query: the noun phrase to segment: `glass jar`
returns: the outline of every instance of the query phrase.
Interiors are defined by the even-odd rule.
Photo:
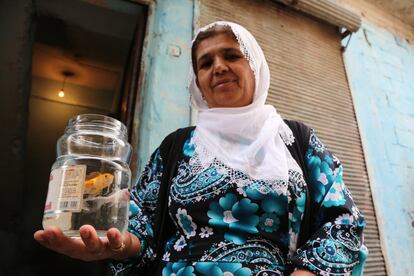
[[[97,231],[99,237],[106,237],[106,231],[113,226],[122,232],[126,231],[128,223],[129,191],[131,180],[131,172],[128,164],[131,156],[131,147],[127,140],[127,129],[120,121],[103,115],[91,114],[82,114],[70,119],[64,133],[57,142],[57,158],[52,167],[49,182],[49,187],[43,219],[43,227],[52,226],[57,226],[69,237],[79,237],[79,228],[86,224],[92,225]]]

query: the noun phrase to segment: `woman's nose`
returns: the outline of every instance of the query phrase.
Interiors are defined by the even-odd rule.
[[[218,75],[228,71],[228,67],[224,60],[220,59],[221,58],[216,58],[214,62],[214,74]]]

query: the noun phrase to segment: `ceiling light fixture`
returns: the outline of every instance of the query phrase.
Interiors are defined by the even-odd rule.
[[[61,99],[62,98],[65,96],[64,88],[66,80],[66,78],[74,76],[74,73],[70,71],[66,70],[64,70],[63,72],[62,70],[62,75],[64,76],[61,89],[60,90],[58,93],[58,95]]]

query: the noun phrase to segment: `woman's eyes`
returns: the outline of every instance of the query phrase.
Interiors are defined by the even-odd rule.
[[[225,54],[224,57],[225,60],[231,61],[235,61],[243,57],[242,55],[238,54]],[[200,70],[201,69],[209,68],[212,65],[213,61],[212,59],[208,59],[201,62],[200,66]]]
[[[236,60],[240,58],[242,58],[242,56],[238,54],[229,54],[224,57],[228,60]]]
[[[207,68],[211,66],[212,62],[211,60],[206,60],[208,61],[204,61],[200,64],[200,68]]]

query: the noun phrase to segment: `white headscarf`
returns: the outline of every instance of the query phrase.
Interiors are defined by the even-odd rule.
[[[231,28],[240,46],[240,50],[248,61],[255,76],[255,88],[253,102],[248,106],[233,108],[209,108],[196,84],[196,76],[191,72],[190,92],[193,107],[198,110],[198,120],[193,138],[196,152],[203,166],[208,166],[214,158],[230,168],[238,170],[246,174],[252,179],[263,180],[288,180],[288,161],[290,154],[281,137],[293,137],[291,132],[273,106],[265,104],[270,83],[270,75],[269,68],[262,50],[251,33],[238,24],[222,21],[217,21],[198,30],[195,37],[201,32],[205,31],[217,25],[227,26]]]

